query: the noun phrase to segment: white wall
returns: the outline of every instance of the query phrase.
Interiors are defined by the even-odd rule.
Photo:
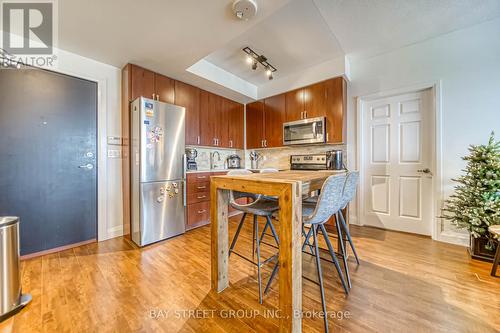
[[[120,107],[121,85],[121,69],[105,64],[71,53],[58,49],[57,54],[58,58],[57,67],[48,69],[98,82],[98,153],[99,157],[98,166],[98,239],[103,240],[122,235],[123,231],[121,171],[121,159],[107,158],[107,136],[121,136],[121,111]]]
[[[493,129],[500,136],[500,18],[466,29],[457,31],[443,36],[367,59],[351,61],[351,72],[350,101],[348,109],[348,133],[349,161],[354,161],[356,157],[356,111],[354,97],[398,89],[423,83],[441,81],[443,168],[444,195],[447,196],[452,193],[454,184],[451,179],[459,175],[464,163],[460,157],[467,154],[467,147],[471,144],[485,143]],[[453,234],[453,229],[446,221],[442,227],[447,235]]]

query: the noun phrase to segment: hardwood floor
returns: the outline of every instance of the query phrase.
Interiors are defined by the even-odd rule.
[[[256,268],[236,256],[230,258],[230,287],[218,295],[210,292],[210,228],[206,226],[189,232],[184,235],[141,249],[134,248],[124,237],[87,245],[21,262],[23,290],[32,294],[33,302],[16,316],[0,324],[0,332],[223,332],[277,332],[278,319],[272,317],[277,306],[277,280],[261,306],[258,302],[258,289],[256,279]],[[350,260],[353,287],[349,297],[345,296],[331,264],[323,262],[328,309],[336,318],[330,319],[331,331],[339,332],[500,332],[500,279],[489,276],[491,264],[470,260],[465,248],[436,242],[424,237],[353,226],[352,231],[362,264],[356,267],[354,259]],[[318,286],[303,278],[303,305],[307,315],[322,310]],[[236,249],[251,254],[251,223],[246,223]],[[323,320],[319,317],[303,319],[303,332],[323,332]],[[316,272],[313,258],[304,254],[304,275],[316,281]],[[234,235],[237,218],[232,218],[230,225],[230,235]],[[264,276],[265,283],[271,270],[267,267]],[[272,248],[265,248],[264,255],[272,254]]]

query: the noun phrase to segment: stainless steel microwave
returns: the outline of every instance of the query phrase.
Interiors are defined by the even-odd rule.
[[[305,144],[324,143],[326,137],[325,122],[326,124],[325,117],[316,117],[318,118],[313,118],[284,123],[283,126],[283,145]]]

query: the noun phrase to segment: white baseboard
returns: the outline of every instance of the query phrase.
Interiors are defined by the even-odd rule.
[[[469,235],[467,234],[449,230],[450,231],[445,231],[440,233],[437,240],[443,242],[468,247],[469,245]]]
[[[102,239],[100,236],[98,241],[103,241],[114,238],[118,237],[123,236],[123,225],[118,225],[107,230],[107,234],[102,237]]]
[[[361,225],[358,221],[358,220],[357,216],[353,215],[349,215],[349,224],[361,226]]]

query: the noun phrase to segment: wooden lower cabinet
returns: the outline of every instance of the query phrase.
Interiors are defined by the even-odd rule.
[[[205,172],[201,173],[187,173],[187,185],[186,226],[186,230],[190,230],[210,223],[210,176],[224,175],[228,172]],[[228,213],[230,217],[241,213],[240,212],[228,206]],[[243,198],[236,201],[242,204],[247,204],[247,199]]]
[[[210,215],[210,201],[201,201],[203,202],[192,203],[187,205],[187,218],[186,229],[191,229],[209,223]]]

